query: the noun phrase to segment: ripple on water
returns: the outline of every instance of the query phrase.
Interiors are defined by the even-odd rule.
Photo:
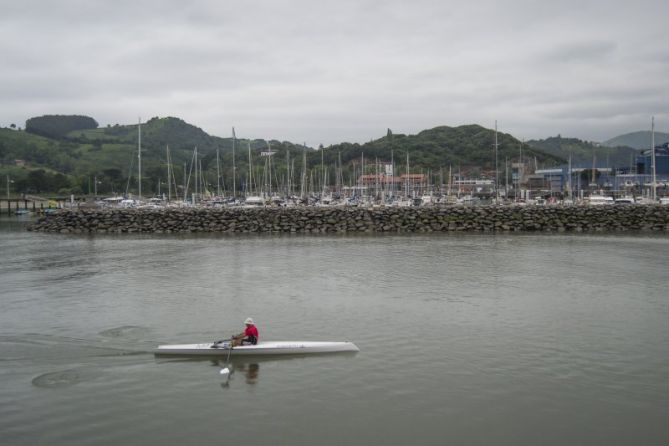
[[[70,387],[80,383],[93,381],[101,377],[103,373],[99,368],[86,366],[84,367],[72,368],[44,373],[32,379],[32,384],[37,387],[42,388],[53,388],[53,389]]]
[[[65,370],[61,371],[51,372],[37,376],[32,380],[32,384],[41,388],[62,388],[74,385],[82,381],[82,377],[81,373],[75,370]]]
[[[104,337],[119,338],[123,337],[136,338],[144,335],[148,333],[149,329],[145,327],[128,325],[126,326],[122,326],[109,329],[99,332],[99,335]]]

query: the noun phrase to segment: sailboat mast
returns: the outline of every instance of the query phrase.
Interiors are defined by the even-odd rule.
[[[169,145],[167,145],[166,148],[167,170],[168,195],[168,202],[171,201],[171,162],[170,158]]]
[[[307,172],[306,151],[306,144],[304,141],[303,146],[303,169],[301,181],[301,188],[300,195],[303,200],[305,197],[307,186],[306,181],[307,183]]]
[[[461,167],[462,166],[458,165],[458,198],[459,198],[462,192],[462,180],[461,171]]]
[[[197,145],[194,150],[194,163],[195,171],[194,184],[194,188],[193,205],[197,204],[196,203],[197,198],[198,194],[198,164]]]
[[[379,196],[379,170],[378,157],[376,157],[375,162],[376,160],[375,173],[375,200],[378,200]]]
[[[249,190],[251,187],[252,182],[251,181],[251,171],[252,173],[251,164],[251,151],[250,140],[246,143],[248,144],[249,172],[249,177],[247,181],[246,195],[248,196],[249,194]]]
[[[505,200],[507,199],[508,195],[508,157],[505,157]]]
[[[204,179],[202,167],[202,160],[198,160],[198,164],[200,172],[199,180],[200,182],[200,200],[202,200],[202,198],[206,189],[206,185]]]
[[[568,163],[568,184],[567,182],[568,188],[568,198],[571,199],[573,194],[572,187],[572,153],[570,152]]]
[[[322,184],[321,197],[324,195],[325,191],[325,183],[324,164],[324,149],[325,151],[324,145],[321,149],[321,174]]]
[[[450,197],[452,193],[452,165],[449,164],[449,169],[448,188],[448,196]]]
[[[141,170],[142,172],[141,165],[141,116],[138,120],[138,198],[141,199],[142,193],[142,185]]]
[[[594,146],[593,144],[593,157],[591,175],[591,185],[597,185],[595,184],[596,176],[596,158]]]
[[[406,198],[409,199],[410,197],[409,191],[410,171],[409,157],[409,153],[407,150],[406,159],[406,169],[407,173],[406,188]]]
[[[232,128],[232,134],[233,138],[232,145],[232,159],[233,181],[233,198],[236,197],[236,175],[235,154],[235,147],[236,139],[235,130],[233,126]]]
[[[651,197],[654,202],[656,199],[656,170],[655,147],[654,123],[654,115],[651,122],[651,159],[652,181],[652,193]]]
[[[518,193],[521,192],[522,176],[524,172],[524,167],[522,159],[522,147],[524,140],[521,140],[521,142],[519,146],[519,162],[517,180],[517,186],[518,192],[517,190],[516,196],[518,196]]]
[[[343,187],[344,187],[343,182],[343,171],[341,159],[341,152],[338,152],[338,162],[339,168],[337,178],[337,190],[340,195],[341,195]]]
[[[269,195],[267,196],[271,197],[272,195],[272,176],[271,159],[272,161],[271,153],[272,155],[271,147],[269,141],[267,141],[268,153],[268,164],[267,162],[268,168],[268,191]]]
[[[364,152],[361,152],[361,196],[362,194],[362,188],[364,185],[364,178],[365,174],[364,163]],[[366,193],[366,188],[365,191]]]
[[[217,196],[221,197],[220,196],[220,173],[219,154],[219,150],[217,147],[217,153],[216,151],[217,158],[216,156],[217,168]]]
[[[395,193],[395,173],[394,156],[394,152],[392,148],[391,151],[391,167],[392,175],[391,179],[392,179],[390,194],[391,197],[394,197]]]
[[[440,167],[439,183],[438,190],[440,195],[443,195],[443,188],[444,184],[443,173],[443,166]]]
[[[499,201],[499,192],[498,169],[498,145],[497,124],[497,120],[495,120],[495,180],[496,200],[497,204]]]

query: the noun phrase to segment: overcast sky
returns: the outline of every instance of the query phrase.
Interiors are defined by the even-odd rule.
[[[558,135],[601,141],[620,134],[649,128],[651,115],[655,115],[657,130],[669,129],[669,2],[665,0],[606,1],[574,0],[547,1],[355,0],[204,0],[200,1],[0,0],[0,126],[24,125],[26,118],[47,114],[84,114],[94,117],[101,125],[135,123],[139,117],[177,116],[217,136],[229,136],[234,125],[240,137],[270,138],[311,145],[367,141],[384,135],[388,127],[396,133],[413,133],[440,125],[480,124],[491,129],[498,119],[499,130],[526,139]]]

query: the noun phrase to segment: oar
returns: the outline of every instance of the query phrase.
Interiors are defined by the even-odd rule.
[[[231,338],[229,346],[226,361],[227,366],[220,370],[220,375],[227,377],[225,378],[229,377],[230,371],[228,366],[229,364],[230,355],[233,348],[233,341]]]

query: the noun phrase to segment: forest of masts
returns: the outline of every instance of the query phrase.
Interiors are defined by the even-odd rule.
[[[324,159],[324,149],[320,149],[321,163],[310,166],[307,160],[307,149],[299,156],[291,156],[291,152],[280,153],[271,149],[269,142],[266,150],[253,153],[248,142],[246,149],[248,158],[238,164],[232,155],[233,166],[223,169],[221,155],[217,150],[214,166],[211,162],[204,170],[201,156],[195,147],[191,160],[182,166],[177,173],[172,162],[169,147],[166,150],[167,184],[160,180],[155,191],[169,201],[180,200],[194,202],[219,199],[242,199],[250,197],[260,197],[266,200],[277,199],[323,200],[330,199],[357,198],[380,202],[398,199],[408,199],[426,195],[459,195],[463,193],[459,180],[462,176],[459,167],[445,167],[436,172],[429,169],[411,168],[409,154],[405,153],[402,162],[397,163],[392,152],[390,160],[368,159],[361,152],[359,160],[352,160],[344,166],[339,152],[333,165],[326,165]],[[310,156],[315,154],[309,148]],[[228,172],[224,177],[223,170]]]
[[[169,146],[165,150],[165,163],[167,179],[145,178],[142,182],[141,163],[141,126],[138,141],[138,194],[141,198],[141,186],[143,182],[156,196],[168,201],[181,201],[195,203],[206,201],[230,201],[254,197],[266,200],[298,200],[305,203],[341,199],[354,199],[379,203],[397,200],[409,200],[424,195],[447,196],[459,196],[463,193],[460,166],[450,166],[437,170],[410,167],[410,153],[404,152],[395,160],[395,153],[391,150],[389,160],[369,159],[361,152],[358,159],[351,159],[344,165],[339,151],[335,158],[331,152],[328,157],[335,162],[326,164],[325,155],[326,149],[322,147],[317,151],[303,147],[300,154],[287,150],[283,153],[273,150],[268,141],[264,150],[252,149],[250,140],[236,140],[233,128],[232,150],[221,154],[218,149],[213,160],[211,154],[204,156],[194,147],[190,161],[177,166],[173,161]],[[504,178],[498,187],[510,187],[508,162],[505,162]],[[130,195],[131,178],[129,175],[126,187],[126,196]]]

